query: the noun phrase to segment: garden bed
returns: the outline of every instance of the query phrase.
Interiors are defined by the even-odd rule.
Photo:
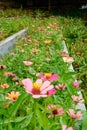
[[[77,92],[80,91],[79,82],[75,81],[76,72],[72,71],[69,71],[69,67],[74,60],[68,53],[64,51],[64,47],[62,46],[63,42],[63,38],[61,29],[57,25],[57,21],[55,18],[55,23],[53,23],[53,18],[45,19],[38,21],[38,18],[32,21],[32,23],[28,37],[23,37],[15,42],[15,48],[7,55],[3,58],[1,58],[0,72],[0,82],[1,80],[0,89],[0,97],[1,95],[0,102],[0,128],[5,130],[9,129],[21,129],[25,130],[29,129],[30,130],[36,129],[43,130],[41,129],[48,130],[65,130],[67,126],[67,128],[71,128],[77,130],[81,130],[79,129],[85,130],[84,123],[85,117],[85,111],[76,108],[76,104],[84,101]]]

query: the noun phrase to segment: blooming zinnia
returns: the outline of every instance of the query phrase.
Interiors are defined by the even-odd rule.
[[[63,56],[64,63],[65,62],[70,63],[74,62],[74,61],[73,57],[67,56]]]
[[[79,110],[76,114],[75,111],[73,109],[69,109],[68,113],[71,118],[74,119],[78,119],[82,118],[82,114]]]
[[[5,98],[15,102],[17,100],[20,95],[20,93],[19,92],[15,92],[13,91],[7,94],[9,95]]]
[[[12,72],[5,72],[4,75],[7,76],[12,76],[12,77],[16,75]]]
[[[33,83],[32,83],[31,79],[27,78],[27,79],[22,80],[22,82],[27,93],[31,94],[33,97],[34,98],[46,97],[51,95],[54,94],[54,90],[53,93],[51,90],[55,87],[49,83],[51,82],[49,81],[44,81],[43,83],[42,79],[35,80],[37,81]],[[51,91],[50,95],[49,92],[49,91]]]
[[[24,66],[29,66],[33,64],[33,62],[29,61],[24,61],[22,62],[26,65]]]
[[[39,73],[35,75],[39,77],[44,81],[49,80],[50,81],[54,81],[58,79],[60,77],[56,74],[48,73],[41,74],[43,73]]]
[[[65,84],[60,84],[55,86],[56,88],[56,89],[60,90],[64,90],[66,88]]]
[[[77,96],[73,95],[71,96],[74,102],[75,101],[77,103],[81,103],[85,101],[83,100],[82,97]]]
[[[6,83],[7,84],[2,84],[0,87],[5,89],[9,87],[10,86]]]
[[[73,127],[68,127],[68,129],[66,125],[63,125],[62,128],[62,130],[74,130]]]
[[[47,109],[52,113],[48,115],[48,119],[49,118],[56,116],[60,116],[64,114],[64,111],[62,107],[58,107],[57,105],[53,104],[52,104],[48,106],[47,105]]]
[[[74,81],[73,86],[77,88],[79,87],[79,82],[78,81]]]
[[[49,44],[53,41],[51,40],[45,40],[44,43]]]

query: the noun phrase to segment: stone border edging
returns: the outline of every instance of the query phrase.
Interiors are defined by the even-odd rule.
[[[24,29],[20,31],[19,32],[14,34],[11,36],[0,42],[0,56],[4,56],[3,55],[8,53],[10,49],[12,49],[14,46],[16,39],[22,37],[20,36],[24,36],[27,35],[28,31],[28,28],[27,28],[25,29]]]
[[[76,105],[76,109],[85,110],[86,112],[86,108],[84,104],[85,103],[79,103]],[[67,49],[65,41],[62,42],[63,46],[63,50],[67,53],[68,53],[68,49]],[[69,71],[74,71],[72,64],[71,64],[69,68]],[[78,93],[80,97],[82,97],[82,93],[79,91]]]

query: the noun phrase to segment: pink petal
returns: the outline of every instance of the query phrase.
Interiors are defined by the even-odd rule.
[[[49,90],[47,94],[48,94],[48,96],[54,95],[56,92],[57,91],[53,88],[54,89]]]
[[[52,81],[56,80],[60,77],[56,74],[53,74],[50,79]]]
[[[36,82],[36,84],[42,84],[42,79],[37,79]]]
[[[28,78],[24,79],[23,78],[22,82],[26,91],[26,92],[31,93],[33,86],[32,85],[32,81]]]
[[[62,128],[62,130],[66,130],[66,125],[63,125]]]
[[[39,73],[38,73],[35,75],[39,77],[44,81],[46,81],[47,80],[45,76],[43,74]]]
[[[71,127],[69,127],[68,130],[75,130]]]
[[[78,88],[79,87],[79,83],[80,82],[76,81],[73,83],[74,87]]]
[[[45,81],[42,86],[41,88],[41,92],[42,91],[50,85],[50,81]]]
[[[46,95],[34,95],[31,97],[35,98],[46,97],[48,96]]]
[[[70,116],[74,115],[74,110],[73,109],[69,109],[69,115],[72,115]]]
[[[43,89],[41,92],[43,94],[48,93],[46,92],[54,88],[53,84],[52,86],[51,84],[49,87]]]

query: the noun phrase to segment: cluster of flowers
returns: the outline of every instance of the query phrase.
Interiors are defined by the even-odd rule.
[[[56,74],[46,73],[45,74],[39,73],[35,76],[37,76],[41,79],[37,79],[36,82],[33,83],[31,80],[32,79],[26,78],[28,79],[23,79],[22,82],[24,86],[26,92],[32,95],[33,98],[47,97],[52,95],[56,94],[56,90],[58,89],[59,90],[63,90],[67,87],[63,84],[61,84],[54,86],[53,84],[52,86],[52,81],[54,81],[58,79],[60,77]],[[52,104],[50,105],[48,105],[47,108],[50,112],[50,115],[48,115],[48,119],[49,118],[56,116],[59,116],[64,114],[64,109],[61,107],[56,106],[58,105]],[[69,109],[67,113],[72,119],[81,119],[82,117],[82,113],[79,111],[76,113],[73,109]],[[85,101],[82,98],[74,95],[72,95],[72,99],[77,103]],[[73,130],[73,127],[66,128],[68,127],[65,125],[63,125],[62,128],[62,130]],[[76,80],[73,84],[74,87],[79,87],[79,84]]]
[[[38,79],[34,82],[29,78],[23,79],[22,82],[23,86],[24,84],[24,88],[27,93],[32,95],[32,97],[36,99],[39,98],[45,98],[50,96],[55,95],[57,90],[64,90],[66,89],[66,85],[64,84],[53,85],[52,82],[58,80],[59,76],[57,74],[47,73],[37,73],[36,76],[40,78]],[[60,116],[64,114],[64,110],[63,107],[60,107],[54,104],[51,104],[47,106],[47,110],[51,111],[50,112],[50,115],[49,113],[48,118],[50,118],[56,116]],[[75,110],[71,109],[69,109],[67,113],[72,119],[80,119],[82,118],[82,114],[79,110],[76,114]],[[17,100],[20,95],[20,93],[18,92],[13,91],[9,93],[8,92],[6,99],[8,99],[14,102]],[[83,98],[75,95],[72,95],[71,97],[76,104],[82,102],[84,102]],[[5,72],[5,76],[11,76],[13,81],[17,81],[18,79],[16,75],[17,74],[15,74],[11,72]],[[63,58],[64,62],[71,63],[74,61],[72,57],[67,56],[69,55],[64,56],[63,54]],[[62,124],[62,130],[74,130],[73,127],[66,127],[68,126],[64,124],[63,126]],[[28,61],[24,61],[22,62],[26,65],[24,66],[29,66],[33,64],[33,62]],[[76,89],[77,87],[78,89],[79,85],[78,81],[74,81],[73,85]],[[0,88],[8,88],[9,86],[6,82],[5,84],[1,84]],[[5,68],[5,66],[0,66],[0,70],[1,69]]]

